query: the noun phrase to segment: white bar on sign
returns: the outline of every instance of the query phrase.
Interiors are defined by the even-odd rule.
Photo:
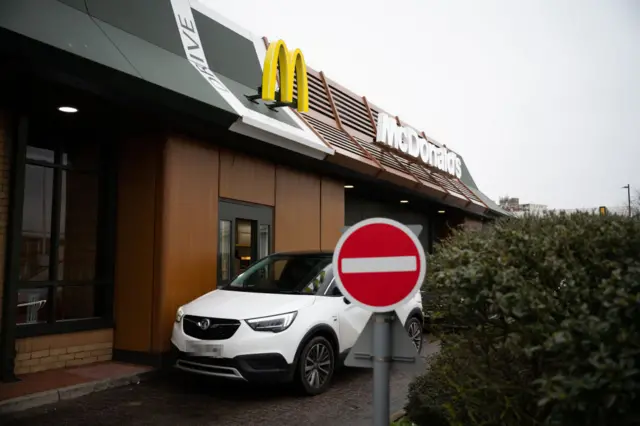
[[[359,258],[346,258],[342,259],[342,273],[370,273],[393,272],[411,272],[417,270],[417,258],[414,256],[397,256],[393,257],[381,257]]]

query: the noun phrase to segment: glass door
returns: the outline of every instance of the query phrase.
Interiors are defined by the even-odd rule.
[[[225,285],[236,276],[242,273],[253,263],[271,253],[272,239],[273,210],[271,207],[233,201],[221,200],[219,206],[218,286]]]

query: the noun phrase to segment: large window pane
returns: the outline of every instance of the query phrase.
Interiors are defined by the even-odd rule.
[[[22,225],[22,238],[20,262],[21,266],[19,275],[21,281],[43,281],[49,279],[49,260],[51,233],[52,201],[53,191],[53,169],[39,166],[27,165],[25,171],[25,183]]]
[[[83,319],[99,317],[104,315],[102,305],[98,303],[104,301],[104,287],[92,285],[74,286],[57,286],[56,297],[56,321]]]
[[[50,163],[54,163],[54,151],[50,149],[43,148],[31,146],[27,146],[27,159],[30,160]]]
[[[236,219],[236,241],[234,257],[234,271],[239,274],[244,272],[254,260],[253,258],[256,249],[254,239],[256,221],[241,219]]]
[[[231,244],[231,221],[221,220],[220,223],[219,249],[220,255],[220,277],[222,281],[230,280]]]
[[[47,322],[48,318],[48,314],[51,304],[49,300],[49,288],[44,287],[42,288],[38,288],[22,289],[18,291],[17,314],[17,324],[33,324]]]
[[[72,140],[65,142],[62,157],[62,164],[77,170],[95,170],[98,168],[99,146],[100,145],[84,139],[79,139],[74,141]]]
[[[258,247],[259,249],[258,258],[261,259],[269,255],[270,251],[270,226],[266,224],[261,224],[259,227],[259,242]]]
[[[71,171],[62,171],[62,180],[59,248],[58,280],[71,281],[91,281],[95,279],[96,265],[98,217],[99,203],[99,186],[98,177],[94,174]]]

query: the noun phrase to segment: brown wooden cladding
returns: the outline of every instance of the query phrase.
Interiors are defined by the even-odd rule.
[[[117,236],[115,279],[114,310],[116,326],[114,337],[114,349],[147,352],[152,350],[151,331],[153,327],[154,305],[154,276],[156,255],[155,251],[158,246],[156,238],[156,222],[159,205],[158,196],[161,185],[161,169],[163,141],[134,139],[122,144],[119,158],[118,185]]]
[[[178,307],[215,288],[216,282],[218,227],[218,195],[219,154],[216,149],[196,142],[172,137],[167,143],[165,150],[164,179],[164,207],[162,229],[163,240],[161,262],[161,283],[160,312],[158,324],[160,331],[160,340],[163,350],[169,349],[170,336],[176,311]]]
[[[282,251],[320,249],[321,244],[321,224],[320,220],[321,212],[321,177],[280,166],[276,166],[276,201],[274,227],[274,241],[275,251]]]
[[[230,151],[220,151],[220,197],[244,201],[259,204],[275,206],[275,165],[257,158],[251,157]]]
[[[320,205],[321,213],[321,235],[320,248],[324,250],[333,250],[341,235],[341,230],[344,226],[345,206],[344,182],[340,182],[326,178],[322,178],[321,183],[321,200]]]

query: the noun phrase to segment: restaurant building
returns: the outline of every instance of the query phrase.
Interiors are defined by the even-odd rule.
[[[256,259],[276,251],[311,249],[332,250],[344,226],[368,217],[383,216],[424,227],[420,239],[428,250],[454,226],[477,228],[485,221],[506,214],[477,188],[461,156],[306,65],[302,55],[289,55],[286,46],[257,37],[194,0],[5,0],[0,3],[0,298],[0,375],[7,382],[23,374],[114,359],[158,365],[167,349],[177,306],[226,283]],[[275,90],[277,65],[280,70],[279,90]]]

